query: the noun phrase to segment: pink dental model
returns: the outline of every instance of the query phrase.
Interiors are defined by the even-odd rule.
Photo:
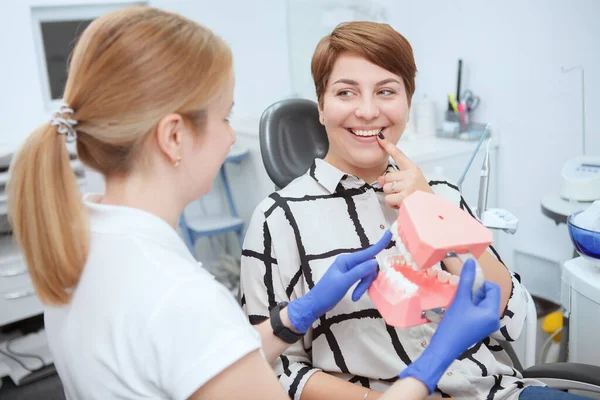
[[[400,208],[398,218],[391,228],[400,255],[386,256],[378,256],[380,271],[376,279],[369,289],[369,295],[375,305],[388,325],[405,328],[439,320],[440,316],[451,303],[457,290],[458,277],[442,270],[439,263],[450,254],[462,255],[466,254],[476,258],[480,257],[493,240],[492,233],[476,219],[446,199],[430,193],[417,191],[406,198]],[[478,276],[474,286],[474,290],[483,283],[483,274],[478,266]]]

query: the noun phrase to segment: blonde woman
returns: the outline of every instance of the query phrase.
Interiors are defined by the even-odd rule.
[[[363,251],[337,257],[319,283],[304,297],[272,307],[269,320],[253,328],[228,291],[197,263],[175,231],[177,220],[187,203],[207,193],[235,138],[227,119],[233,104],[234,81],[231,52],[222,40],[207,29],[178,15],[144,7],[114,12],[96,20],[85,30],[73,53],[64,95],[65,104],[50,121],[32,133],[14,159],[9,187],[10,215],[16,236],[24,252],[35,288],[45,306],[45,325],[50,348],[68,399],[283,399],[288,397],[268,364],[306,332],[306,328],[336,304],[355,283],[352,299],[358,300],[378,273],[374,256],[389,244],[392,235],[387,231],[377,243]],[[75,140],[81,162],[105,175],[106,193],[85,196],[82,201],[70,166],[66,142]],[[480,304],[471,302],[469,276],[463,282],[465,294],[458,312],[470,311],[491,330],[497,322],[498,292],[490,286],[481,294],[488,299]],[[397,385],[404,398],[423,398],[435,376],[415,368],[413,375]],[[478,338],[469,333],[445,346],[444,357],[423,358],[423,365],[443,366]],[[449,314],[445,328],[452,330],[453,317]]]

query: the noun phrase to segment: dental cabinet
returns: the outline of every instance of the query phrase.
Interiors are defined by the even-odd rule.
[[[572,362],[596,365],[600,365],[600,349],[596,343],[600,334],[600,323],[597,318],[600,313],[600,265],[583,257],[578,257],[567,261],[563,265],[561,284],[561,303],[569,319],[568,334],[568,361]]]

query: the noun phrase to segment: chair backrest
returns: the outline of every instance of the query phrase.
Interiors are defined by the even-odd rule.
[[[286,186],[297,177],[307,172],[315,158],[323,158],[327,153],[329,145],[325,129],[320,123],[317,104],[313,101],[305,99],[286,99],[273,104],[264,111],[261,117],[259,129],[260,145],[263,162],[270,178],[279,189]]]

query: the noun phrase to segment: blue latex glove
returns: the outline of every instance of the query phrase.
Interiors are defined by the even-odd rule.
[[[472,290],[476,272],[475,261],[471,259],[466,261],[461,272],[460,279],[455,298],[443,317],[426,350],[398,376],[402,378],[413,377],[424,383],[428,388],[431,394],[445,371],[453,361],[469,348],[500,328],[499,310],[500,306],[500,288],[497,284],[487,281],[473,294]]]
[[[304,296],[289,303],[288,308],[288,314],[293,327],[299,332],[303,334],[308,330],[317,319],[335,306],[355,283],[360,280],[352,295],[352,300],[357,301],[367,290],[377,276],[377,261],[373,258],[388,245],[392,237],[389,229],[377,243],[363,250],[338,256],[318,283]]]

